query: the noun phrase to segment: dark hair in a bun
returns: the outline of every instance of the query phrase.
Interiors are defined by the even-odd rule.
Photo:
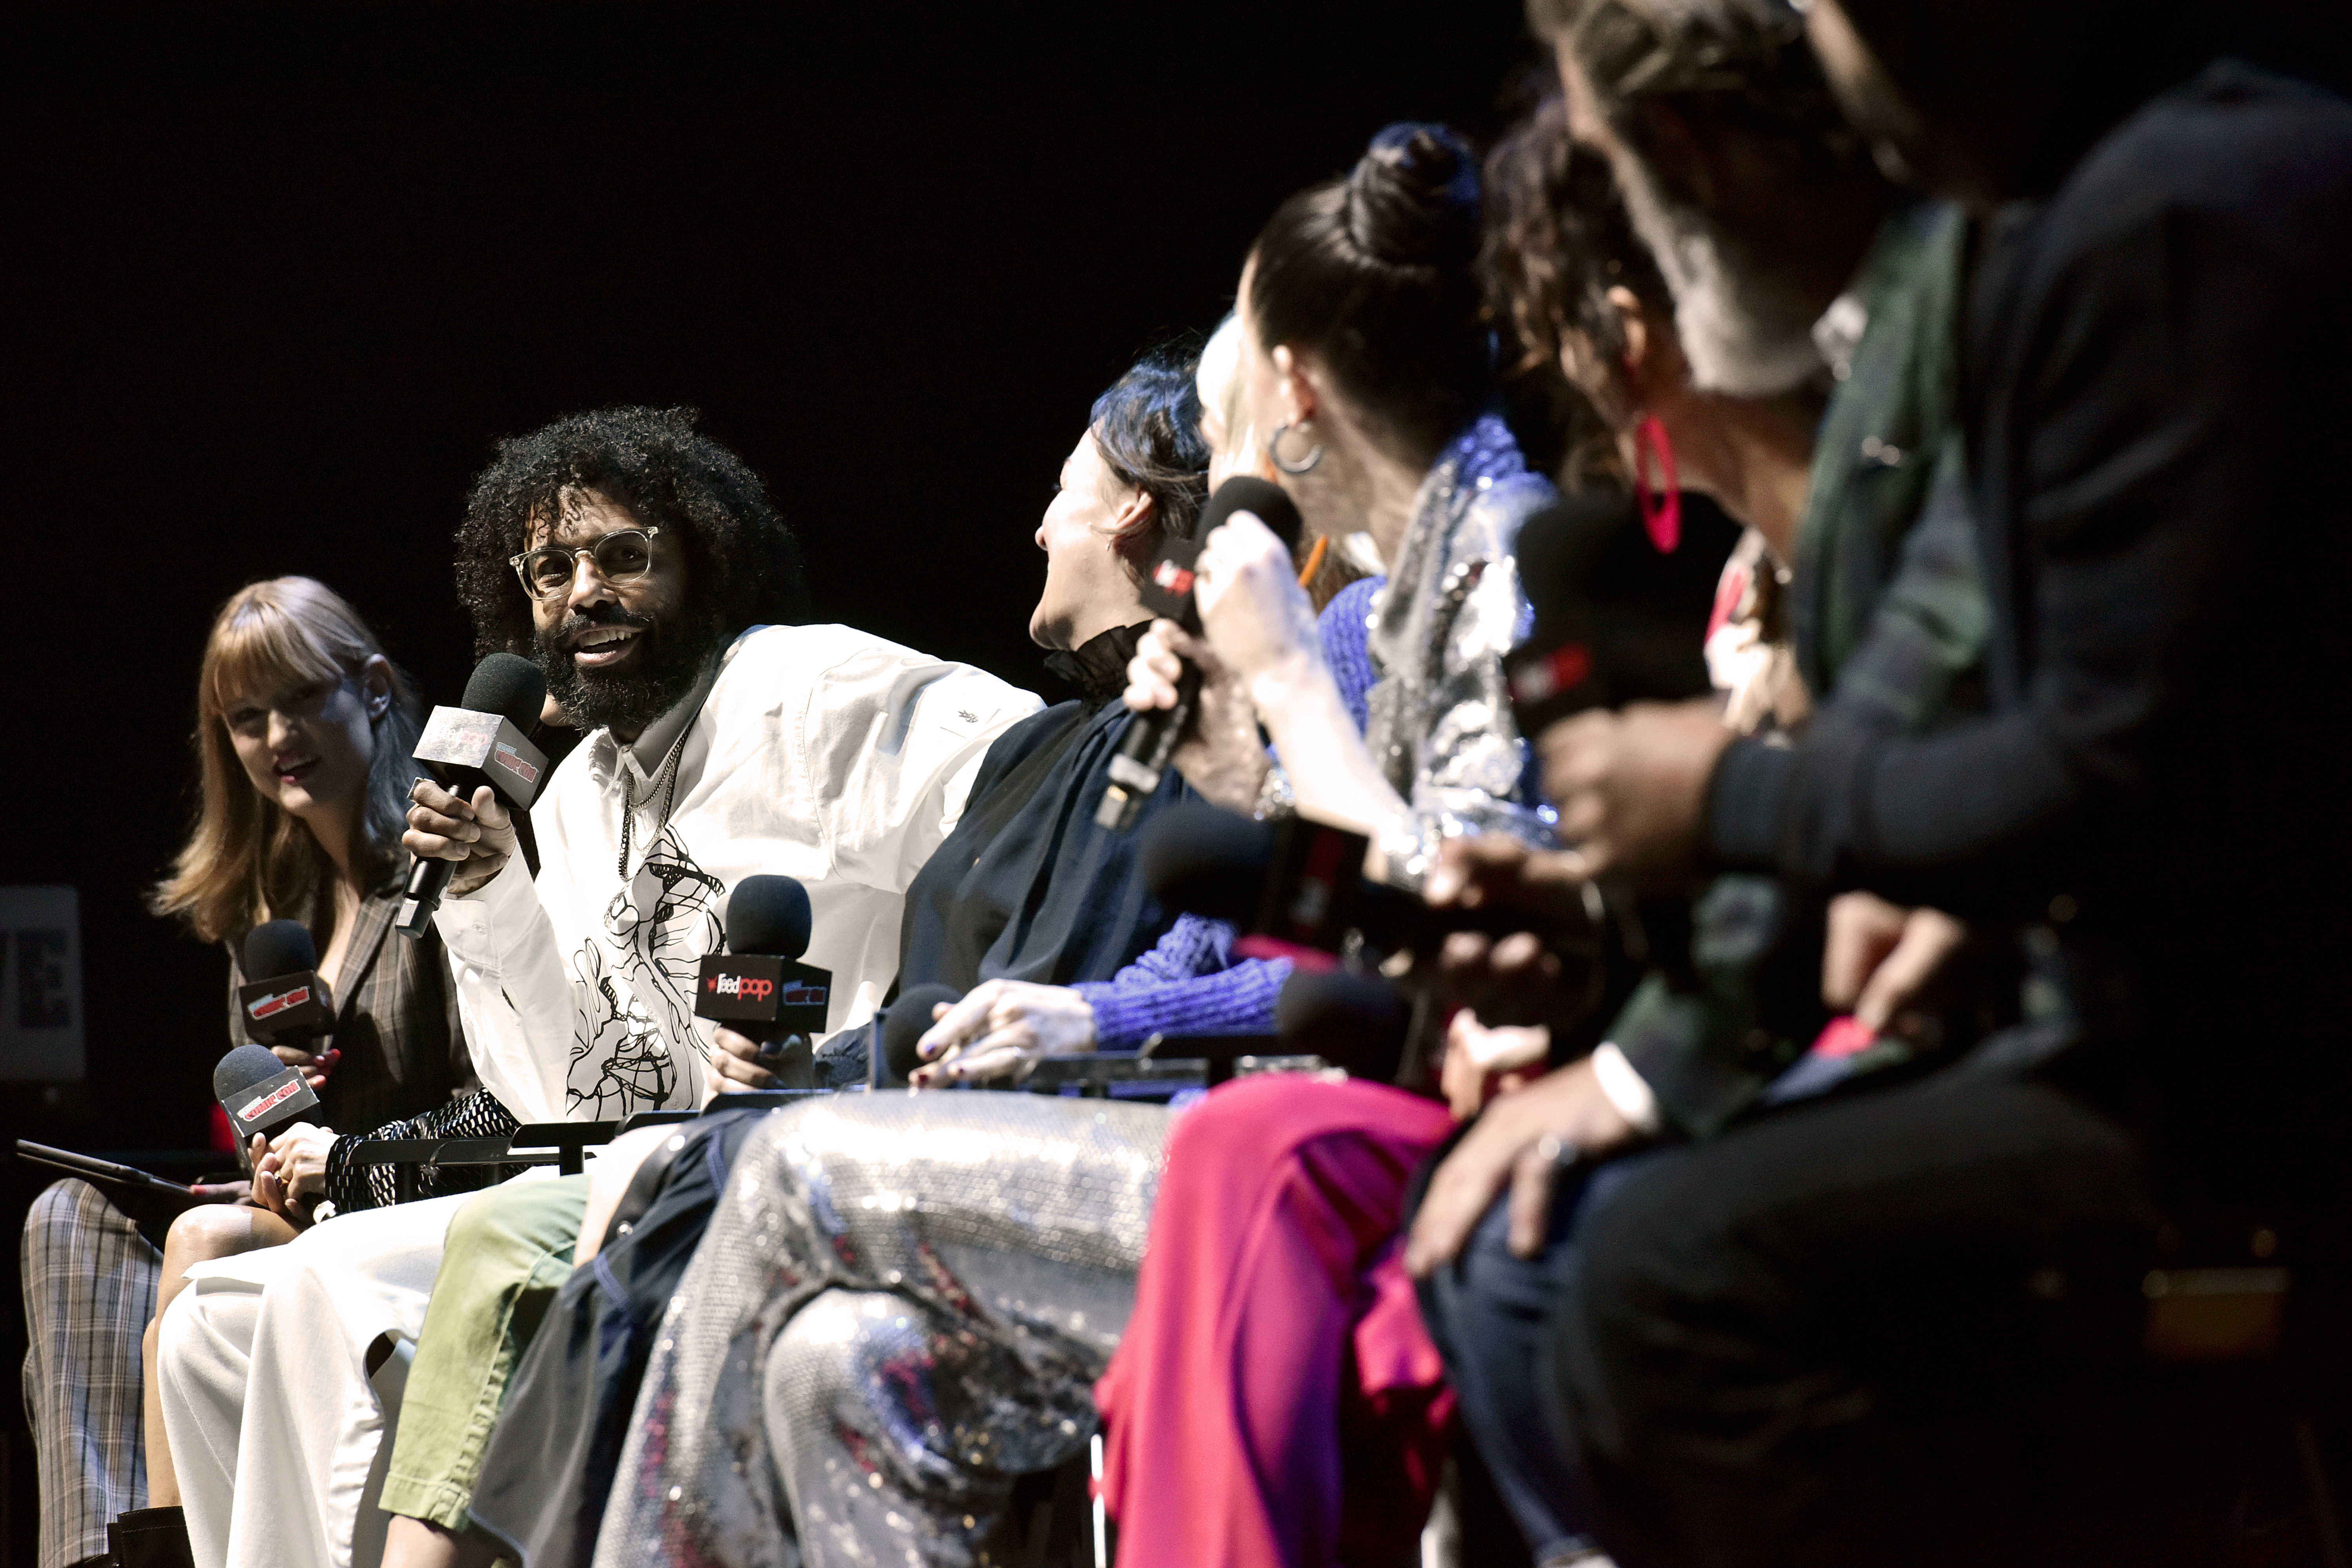
[[[1495,373],[1477,264],[1481,232],[1478,163],[1460,138],[1442,126],[1399,122],[1381,131],[1349,175],[1301,192],[1278,207],[1255,241],[1249,311],[1261,344],[1312,347],[1348,394],[1433,450],[1453,437],[1488,404]]]
[[[1479,237],[1480,195],[1476,163],[1454,134],[1443,127],[1400,123],[1381,131],[1347,179],[1345,209],[1350,236],[1366,254],[1391,263],[1444,265],[1475,252]]]

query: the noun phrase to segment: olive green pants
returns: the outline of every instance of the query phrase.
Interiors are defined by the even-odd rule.
[[[570,1274],[591,1180],[583,1174],[547,1180],[517,1180],[486,1191],[463,1205],[451,1223],[405,1389],[382,1499],[383,1510],[470,1535],[467,1513],[491,1432],[515,1368],[552,1300]]]

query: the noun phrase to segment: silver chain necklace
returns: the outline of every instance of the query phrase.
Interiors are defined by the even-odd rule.
[[[667,825],[674,805],[677,766],[688,731],[682,731],[667,753],[643,800],[633,798],[625,770],[621,774],[624,805],[616,874],[625,880],[629,876],[627,862],[631,847],[634,816],[638,807],[651,801],[657,791],[663,795],[662,807],[654,830],[656,838]]]

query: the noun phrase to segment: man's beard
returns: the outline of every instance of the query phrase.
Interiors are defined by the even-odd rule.
[[[1632,226],[1651,251],[1675,302],[1675,325],[1694,389],[1734,396],[1765,398],[1795,390],[1823,372],[1823,363],[1811,334],[1812,320],[1785,291],[1759,271],[1711,218],[1668,192],[1643,159],[1629,149],[1620,149],[1613,162]]]
[[[535,635],[535,658],[546,677],[549,693],[572,723],[584,731],[607,727],[634,735],[681,701],[693,689],[720,645],[721,629],[712,611],[686,609],[658,618],[628,613],[613,605],[598,605],[593,613],[572,615],[553,629],[540,628]],[[634,665],[618,671],[583,669],[574,663],[569,645],[572,637],[592,626],[641,626]]]

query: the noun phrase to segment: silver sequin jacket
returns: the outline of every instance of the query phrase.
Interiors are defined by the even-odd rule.
[[[1531,613],[1517,574],[1514,552],[1522,521],[1557,498],[1550,482],[1528,470],[1507,426],[1492,415],[1482,417],[1444,448],[1422,486],[1391,582],[1373,601],[1368,645],[1374,670],[1367,742],[1374,759],[1408,805],[1403,827],[1385,840],[1393,880],[1414,884],[1443,837],[1504,831],[1540,847],[1553,846],[1553,815],[1537,795],[1526,745],[1517,730],[1505,685],[1504,657],[1530,629]]]

